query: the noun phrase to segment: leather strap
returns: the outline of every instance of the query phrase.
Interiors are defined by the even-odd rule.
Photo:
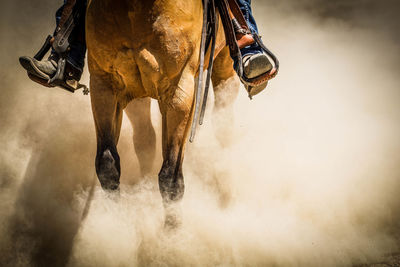
[[[59,24],[56,30],[56,33],[59,32],[66,22],[71,15],[75,5],[77,1],[78,0],[67,0],[65,4],[64,5],[59,23]]]
[[[230,9],[242,28],[248,32],[250,32],[250,30],[246,20],[245,19],[241,10],[236,0],[228,0],[228,2]]]
[[[203,98],[202,106],[200,114],[199,123],[201,126],[203,123],[208,96],[208,93],[210,85],[211,80],[211,76],[213,69],[216,41],[216,36],[218,28],[218,22],[216,14],[216,9],[214,0],[211,0],[210,3],[209,7],[210,11],[210,25],[211,31],[210,35],[211,40],[211,44],[208,69],[207,70],[207,74],[206,81]]]
[[[85,10],[85,0],[68,0],[64,6],[61,19],[59,24],[55,32],[53,45],[52,45],[57,54],[61,55],[67,52],[67,50],[69,47],[70,37],[72,32],[84,14]]]
[[[203,18],[202,29],[200,49],[198,75],[196,83],[194,103],[194,111],[191,129],[190,139],[189,137],[190,142],[193,142],[196,133],[198,117],[199,117],[199,110],[200,108],[203,85],[204,62],[206,50],[207,29],[208,21],[208,13],[209,2],[214,0],[203,0]]]
[[[236,43],[236,37],[235,35],[233,26],[229,15],[228,4],[226,0],[217,0],[217,6],[219,10],[223,25],[225,34],[226,42],[226,43],[229,47],[231,57],[237,56],[240,51]]]

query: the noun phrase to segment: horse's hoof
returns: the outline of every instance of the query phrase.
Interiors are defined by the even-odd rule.
[[[116,161],[112,155],[111,151],[108,149],[103,152],[103,153],[100,159],[98,159],[96,166],[97,175],[103,189],[108,191],[109,190],[114,191],[118,189],[119,187],[120,181],[119,183],[120,174],[118,170]]]
[[[173,214],[168,214],[165,216],[164,227],[164,228],[167,232],[177,230],[182,224],[182,218]]]
[[[165,215],[164,228],[167,231],[173,231],[179,229],[182,224],[182,213],[180,205],[176,202],[173,202],[168,204],[164,204],[165,211]]]

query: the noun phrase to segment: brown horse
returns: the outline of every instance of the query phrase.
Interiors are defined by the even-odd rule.
[[[120,167],[119,155],[116,148],[120,132],[123,110],[125,110],[134,128],[134,143],[143,175],[151,169],[155,153],[155,134],[150,119],[150,98],[157,99],[162,116],[162,144],[163,162],[159,177],[159,186],[164,203],[172,203],[181,199],[184,192],[184,184],[182,170],[182,163],[186,144],[194,109],[194,91],[196,75],[198,71],[203,9],[201,0],[92,0],[88,3],[87,14],[86,35],[88,50],[88,61],[90,74],[91,100],[97,138],[96,172],[103,188],[107,190],[115,190],[119,187]],[[228,50],[225,45],[225,38],[222,25],[219,24],[216,45],[216,56],[212,79],[215,95],[215,109],[229,109],[231,104],[236,97],[239,85]],[[227,95],[223,92],[227,90],[231,90]]]

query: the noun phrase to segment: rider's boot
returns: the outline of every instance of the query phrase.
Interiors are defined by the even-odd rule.
[[[272,72],[274,68],[271,63],[268,56],[263,52],[267,52],[259,45],[259,41],[256,42],[255,37],[258,36],[258,28],[254,17],[252,13],[251,0],[236,0],[247,24],[247,29],[237,22],[233,24],[236,32],[236,38],[241,52],[243,65],[243,76],[248,79],[257,79],[257,77],[263,77],[264,75],[268,75]],[[256,86],[251,86],[245,83],[245,85],[250,97],[262,91],[267,86],[267,82],[264,82]],[[238,70],[237,65],[234,69]]]
[[[27,71],[30,78],[34,81],[44,86],[49,87],[60,86],[65,89],[72,92],[78,88],[82,73],[83,69],[74,65],[68,60],[66,60],[65,68],[63,73],[64,77],[61,83],[50,83],[50,81],[55,75],[57,71],[58,65],[58,61],[59,57],[53,52],[48,59],[40,60],[27,56],[23,56],[19,58],[20,63]]]
[[[261,51],[252,51],[254,52],[242,55],[243,67],[244,75],[250,79],[271,71],[272,69],[272,65],[267,56]],[[252,34],[248,34],[238,37],[238,43],[239,49],[242,49],[246,47],[254,44],[254,40]]]
[[[49,80],[53,77],[57,70],[57,61],[56,57],[53,53],[48,59],[44,59],[40,61],[35,59],[31,57],[25,56],[20,57],[19,60],[21,64],[28,72],[30,74],[42,79]]]
[[[255,41],[251,34],[238,34],[237,37],[238,41],[238,45],[241,50],[243,54],[242,58],[244,75],[248,78],[251,79],[269,72],[272,70],[273,66],[266,55],[261,50],[257,49],[252,49],[250,53],[245,53],[250,49],[243,49],[254,45]],[[246,89],[250,92],[251,91],[254,95],[260,92],[266,88],[268,82],[255,87],[245,85]]]
[[[273,67],[267,56],[263,53],[259,53],[261,54],[256,54],[244,56],[243,59],[243,69],[244,75],[250,79],[269,72],[271,71]],[[255,95],[262,91],[267,87],[268,83],[269,82],[265,82],[265,83],[255,86],[245,85],[246,90],[252,94],[253,95]]]

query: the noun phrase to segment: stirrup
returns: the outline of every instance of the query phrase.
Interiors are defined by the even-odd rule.
[[[272,61],[274,66],[270,71],[253,78],[247,78],[244,73],[243,68],[243,63],[242,58],[239,59],[236,70],[241,81],[245,85],[249,95],[250,100],[255,94],[251,93],[251,88],[258,87],[264,84],[268,83],[268,81],[274,78],[278,74],[279,68],[279,61],[276,57],[262,42],[260,36],[254,33],[253,38],[256,44],[260,46],[263,51]]]
[[[31,80],[40,84],[47,87],[59,87],[70,92],[74,93],[76,90],[83,89],[83,94],[88,96],[89,92],[89,88],[85,85],[78,82],[80,78],[81,73],[78,73],[79,71],[69,63],[66,61],[65,57],[60,56],[58,60],[56,73],[48,80],[37,76],[27,71],[28,76]],[[40,49],[36,54],[34,58],[39,61],[43,59],[43,58],[51,48],[51,41],[52,37],[53,36],[49,35]],[[22,67],[24,65],[21,63]]]

